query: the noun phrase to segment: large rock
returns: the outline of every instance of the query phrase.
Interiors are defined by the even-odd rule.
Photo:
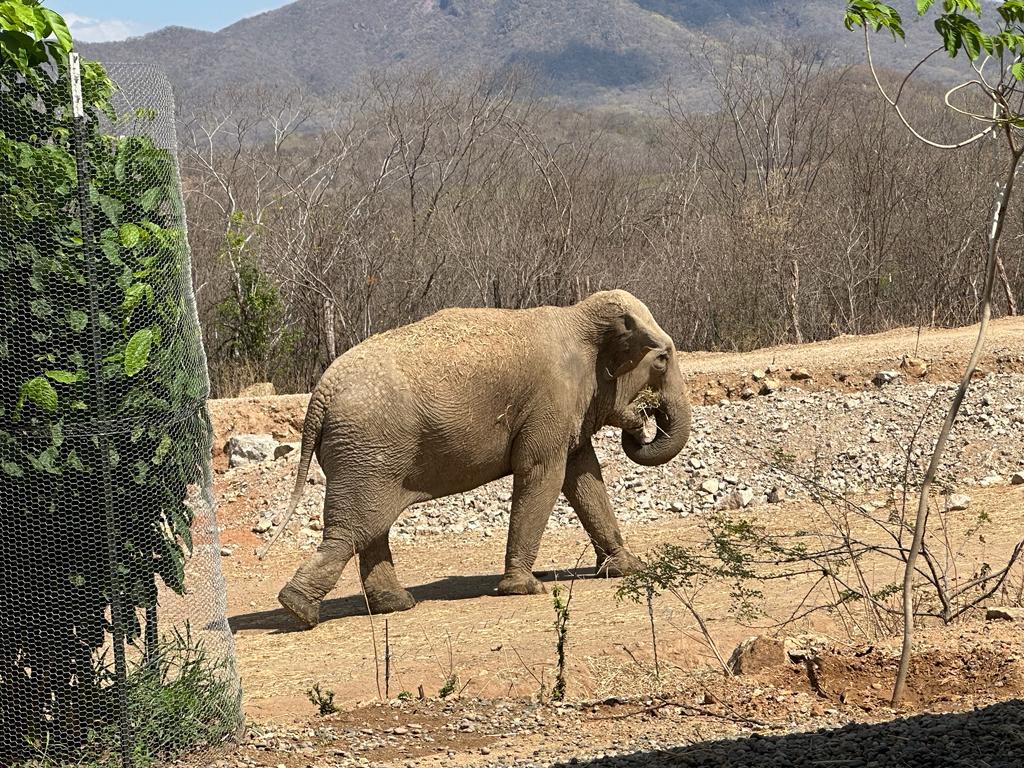
[[[274,384],[269,382],[259,382],[251,385],[240,390],[237,398],[252,398],[271,397],[276,395],[276,390]]]
[[[759,392],[760,395],[764,396],[772,394],[780,390],[782,385],[779,379],[772,377],[763,379]]]
[[[948,496],[946,506],[947,511],[959,511],[966,510],[969,506],[971,502],[971,498],[969,495],[958,493],[953,493]]]
[[[1024,620],[1024,609],[1016,607],[999,606],[1001,607],[990,607],[986,609],[986,620],[991,621],[1011,621],[1018,622]]]
[[[921,378],[927,374],[929,367],[927,362],[920,358],[909,356],[905,356],[901,363],[901,368],[908,374],[917,378]]]
[[[735,675],[752,674],[763,670],[785,665],[789,661],[782,640],[761,635],[749,638],[743,641],[735,648],[728,661],[728,667]]]
[[[890,370],[877,371],[872,380],[876,386],[882,386],[890,383],[899,378],[898,372]]]
[[[228,441],[224,450],[229,460],[229,466],[233,468],[254,463],[260,463],[274,460],[275,451],[279,444],[270,434],[242,434],[232,436]]]

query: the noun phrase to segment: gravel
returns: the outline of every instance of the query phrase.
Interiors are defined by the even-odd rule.
[[[902,490],[910,440],[917,432],[917,441],[909,452],[911,486],[923,470],[955,385],[907,383],[902,378],[855,394],[782,389],[770,395],[694,408],[691,439],[679,458],[661,467],[645,468],[633,464],[620,452],[618,430],[604,429],[594,439],[619,522],[645,522],[781,502],[808,494],[809,483],[838,494],[886,497]],[[960,494],[963,487],[1020,483],[1024,453],[1024,374],[989,374],[973,384],[951,436],[937,485],[948,494]],[[504,535],[508,521],[512,479],[507,478],[470,492],[418,505],[406,511],[392,529],[392,538],[405,541],[420,536],[472,532],[485,536]],[[280,522],[291,489],[298,452],[293,450],[275,461],[229,469],[224,500],[231,501],[254,491],[262,498],[252,524],[257,532],[268,537]],[[304,547],[320,540],[323,476],[316,470],[300,508],[300,526],[293,522],[287,537],[297,536]],[[555,527],[578,526],[578,521],[563,497],[559,499],[549,525]],[[960,507],[963,500],[950,495],[946,508]]]

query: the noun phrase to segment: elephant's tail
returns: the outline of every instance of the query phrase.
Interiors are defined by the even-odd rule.
[[[288,525],[301,499],[307,480],[312,459],[319,441],[326,410],[326,393],[322,391],[314,391],[308,406],[303,428],[298,472],[285,517],[275,533],[264,549],[258,555],[258,559],[263,559]]]

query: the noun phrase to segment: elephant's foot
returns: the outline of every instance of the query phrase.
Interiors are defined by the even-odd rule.
[[[500,595],[519,595],[544,594],[546,590],[543,584],[531,574],[512,573],[514,574],[505,574],[498,584],[496,591]]]
[[[598,556],[597,565],[597,575],[612,578],[627,576],[640,572],[645,567],[641,560],[624,548],[609,556]]]
[[[376,590],[370,589],[365,593],[371,614],[383,614],[409,610],[415,606],[416,601],[410,592],[401,588],[394,590]]]
[[[280,603],[291,615],[295,617],[304,629],[311,629],[318,625],[320,617],[320,601],[311,601],[305,597],[295,588],[288,584],[279,592],[278,599]]]

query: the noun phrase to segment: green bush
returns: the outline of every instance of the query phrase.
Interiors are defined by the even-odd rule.
[[[99,650],[121,636],[155,658],[157,577],[173,591],[183,592],[185,562],[191,551],[192,498],[199,498],[209,467],[210,427],[205,407],[208,386],[199,329],[191,300],[186,243],[175,159],[141,132],[156,115],[143,109],[119,119],[111,105],[114,86],[99,63],[82,62],[82,80],[87,118],[77,154],[69,75],[70,37],[61,17],[30,0],[0,1],[0,442],[0,763],[25,759],[42,743],[50,759],[80,760],[80,749],[115,722],[118,708],[105,669],[95,661]],[[87,152],[87,203],[80,206],[77,165]],[[117,626],[108,611],[121,608]]]

